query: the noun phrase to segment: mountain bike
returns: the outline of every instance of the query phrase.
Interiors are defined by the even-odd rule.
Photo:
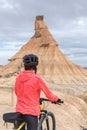
[[[54,113],[44,109],[45,104],[44,104],[46,101],[49,102],[56,104],[62,105],[60,104],[64,103],[61,99],[60,102],[53,102],[45,98],[40,98],[40,107],[41,113],[38,118],[38,130],[56,130],[56,124],[55,115],[53,114]],[[24,116],[20,113],[18,112],[14,112],[10,113],[4,113],[3,115],[3,119],[7,125],[8,121],[9,123],[13,123],[14,124],[14,128],[13,129],[17,130],[21,130],[21,129],[25,124],[26,126],[26,123],[23,119],[22,117]],[[22,123],[17,127],[17,121],[19,121],[19,119]]]

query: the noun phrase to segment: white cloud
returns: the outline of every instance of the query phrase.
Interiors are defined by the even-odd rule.
[[[0,0],[0,10],[4,10],[3,11],[5,10],[10,11],[17,8],[15,7],[18,7],[18,4],[15,4],[13,0]]]
[[[10,4],[5,0],[3,2],[2,8],[4,9],[8,8],[6,9],[13,9],[13,5]]]

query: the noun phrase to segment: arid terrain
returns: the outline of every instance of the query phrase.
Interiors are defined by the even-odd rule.
[[[64,104],[60,105],[50,104],[52,103],[47,104],[46,102],[45,109],[49,109],[48,110],[53,112],[55,114],[56,120],[56,129],[63,130],[83,130],[83,128],[87,128],[87,105],[82,99],[75,97],[67,95],[65,95],[56,91],[52,91],[56,94],[60,97],[61,97],[62,100],[64,100]],[[15,106],[16,98],[14,94],[13,96],[11,91],[1,90],[0,93],[0,127],[2,130],[6,130],[6,126],[5,128],[4,123],[2,119],[3,113],[8,112],[14,112],[15,110]],[[8,124],[8,129],[11,130],[12,130],[13,125],[12,124]],[[13,101],[12,99],[13,97]]]

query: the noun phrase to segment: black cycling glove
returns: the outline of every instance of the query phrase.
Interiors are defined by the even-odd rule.
[[[57,101],[53,101],[52,103],[56,104],[60,104],[59,105],[65,102],[63,101],[62,100],[58,98],[58,100]]]
[[[65,102],[60,99],[58,99],[57,102],[59,104],[63,103]]]

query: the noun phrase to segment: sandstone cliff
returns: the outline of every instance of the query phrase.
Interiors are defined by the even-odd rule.
[[[40,74],[45,80],[49,85],[50,82],[53,86],[54,83],[55,85],[56,90],[58,85],[60,88],[58,89],[62,89],[63,86],[63,91],[71,91],[71,93],[73,92],[69,89],[75,89],[79,91],[85,90],[87,87],[87,70],[78,65],[72,63],[63,53],[58,46],[58,44],[55,40],[52,35],[49,31],[47,26],[44,21],[44,17],[42,16],[37,16],[35,22],[35,33],[29,41],[25,44],[24,45],[10,60],[10,62],[6,65],[2,67],[0,67],[0,76],[3,77],[10,77],[17,74],[21,70],[23,69],[22,57],[26,54],[33,53],[37,55],[38,55],[40,61],[39,63],[38,70],[38,74]]]

